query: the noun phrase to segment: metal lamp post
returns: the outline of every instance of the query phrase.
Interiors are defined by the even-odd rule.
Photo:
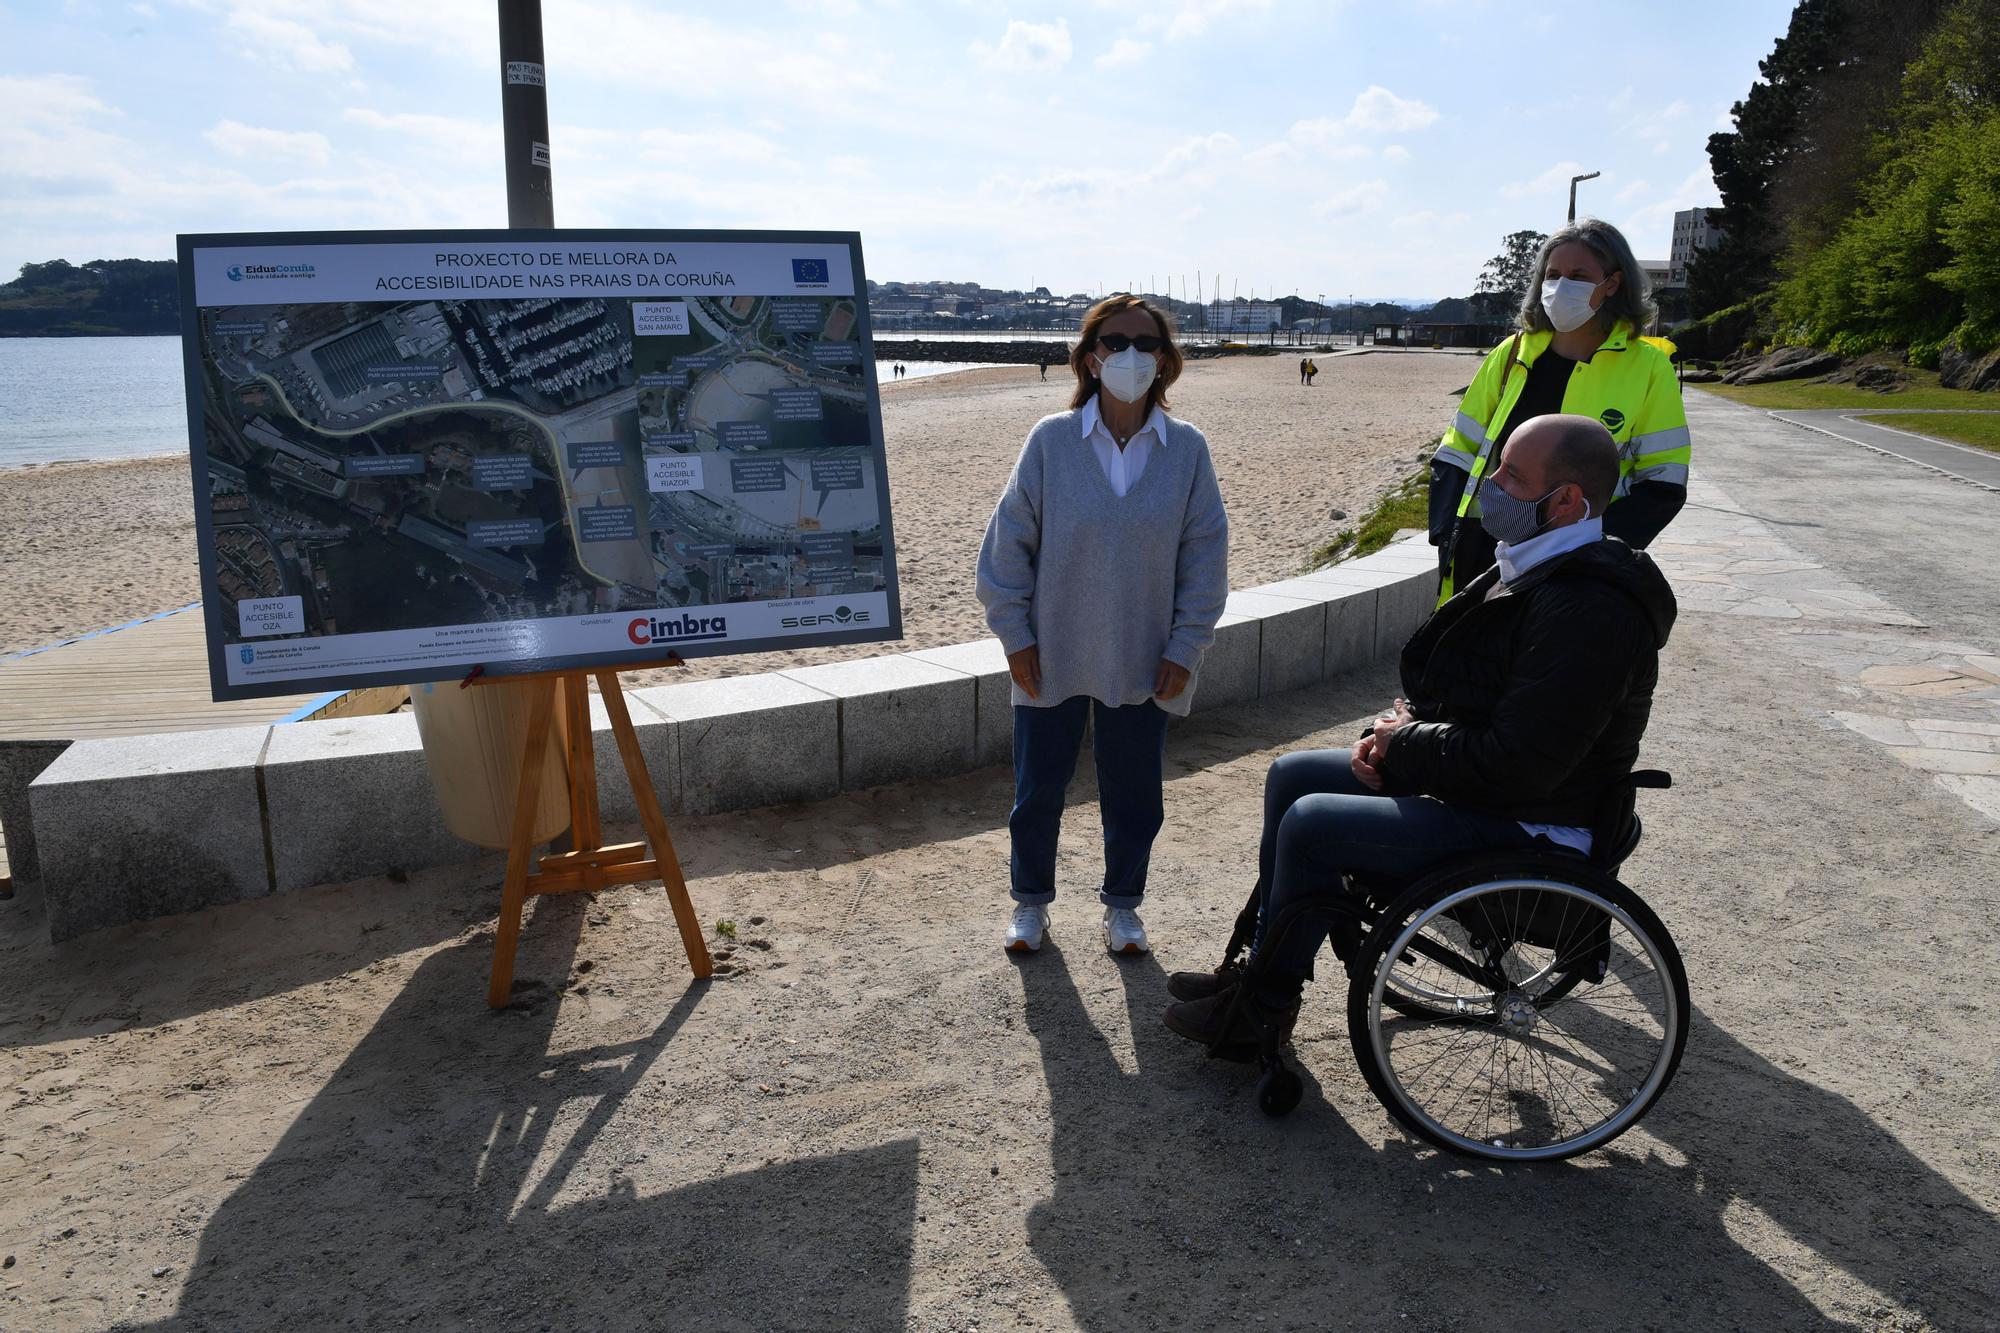
[[[1593,171],[1588,173],[1571,177],[1570,181],[1568,211],[1567,221],[1573,223],[1576,216],[1576,187],[1579,182],[1599,177],[1601,172]]]

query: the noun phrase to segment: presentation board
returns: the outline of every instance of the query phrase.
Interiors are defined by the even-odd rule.
[[[462,677],[475,666],[496,674],[895,639],[901,632],[888,485],[859,237],[851,233],[563,231],[191,235],[179,239],[190,442],[212,689],[218,700]]]

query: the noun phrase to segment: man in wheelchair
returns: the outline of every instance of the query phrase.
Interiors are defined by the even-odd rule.
[[[1332,935],[1337,956],[1350,957],[1367,905],[1358,903],[1350,927],[1341,914],[1292,910],[1336,895],[1396,891],[1433,866],[1470,852],[1544,852],[1590,857],[1594,845],[1623,831],[1603,819],[1607,795],[1622,794],[1629,815],[1629,784],[1677,603],[1650,557],[1604,535],[1600,518],[1619,484],[1619,452],[1608,429],[1588,416],[1546,415],[1525,423],[1513,434],[1479,494],[1482,526],[1498,540],[1498,564],[1438,609],[1404,647],[1399,665],[1404,694],[1349,750],[1302,751],[1281,756],[1267,774],[1251,963],[1171,975],[1167,1027],[1222,1054],[1246,1058],[1274,1034],[1288,1034],[1320,946]],[[1273,921],[1289,923],[1265,949]]]

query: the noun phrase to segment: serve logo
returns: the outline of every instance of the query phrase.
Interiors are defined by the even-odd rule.
[[[633,644],[643,646],[660,643],[678,643],[725,640],[728,636],[726,618],[722,616],[707,617],[684,614],[676,617],[638,617],[629,622],[626,633]]]
[[[780,624],[787,629],[812,628],[826,626],[861,626],[870,622],[871,616],[868,611],[855,611],[843,604],[829,613],[782,618]]]

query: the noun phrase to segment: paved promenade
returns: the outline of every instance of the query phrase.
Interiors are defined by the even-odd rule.
[[[1433,1154],[1395,1132],[1355,1073],[1336,996],[1315,986],[1297,1034],[1307,1098],[1289,1121],[1265,1121],[1240,1070],[1208,1063],[1158,1025],[1166,970],[1209,963],[1248,887],[1263,771],[1285,749],[1342,744],[1397,687],[1387,668],[1178,726],[1148,912],[1158,958],[1111,960],[1095,940],[1096,819],[1087,767],[1075,791],[1049,948],[1020,963],[1002,956],[1008,779],[1002,771],[676,825],[703,922],[735,922],[723,976],[690,988],[661,894],[640,888],[538,904],[525,936],[518,1008],[494,1017],[482,1005],[497,862],[302,892],[48,945],[32,900],[0,911],[0,1074],[13,1094],[0,1145],[0,1224],[12,1254],[0,1322],[32,1328],[421,1326],[925,1329],[1639,1329],[1990,1329],[2000,1284],[2000,1085],[1991,994],[2000,969],[2000,811],[1991,806],[2000,694],[2000,496],[1691,391],[1697,486],[1659,553],[1684,599],[1644,759],[1676,774],[1674,791],[1644,794],[1649,837],[1625,871],[1681,941],[1697,1013],[1679,1079],[1643,1125],[1606,1150],[1563,1165],[1497,1172]]]
[[[1928,468],[1954,478],[2000,492],[2000,454],[1902,429],[1891,423],[1859,420],[1863,417],[1909,415],[1921,409],[1884,409],[1787,411],[1770,413],[1775,418]]]

